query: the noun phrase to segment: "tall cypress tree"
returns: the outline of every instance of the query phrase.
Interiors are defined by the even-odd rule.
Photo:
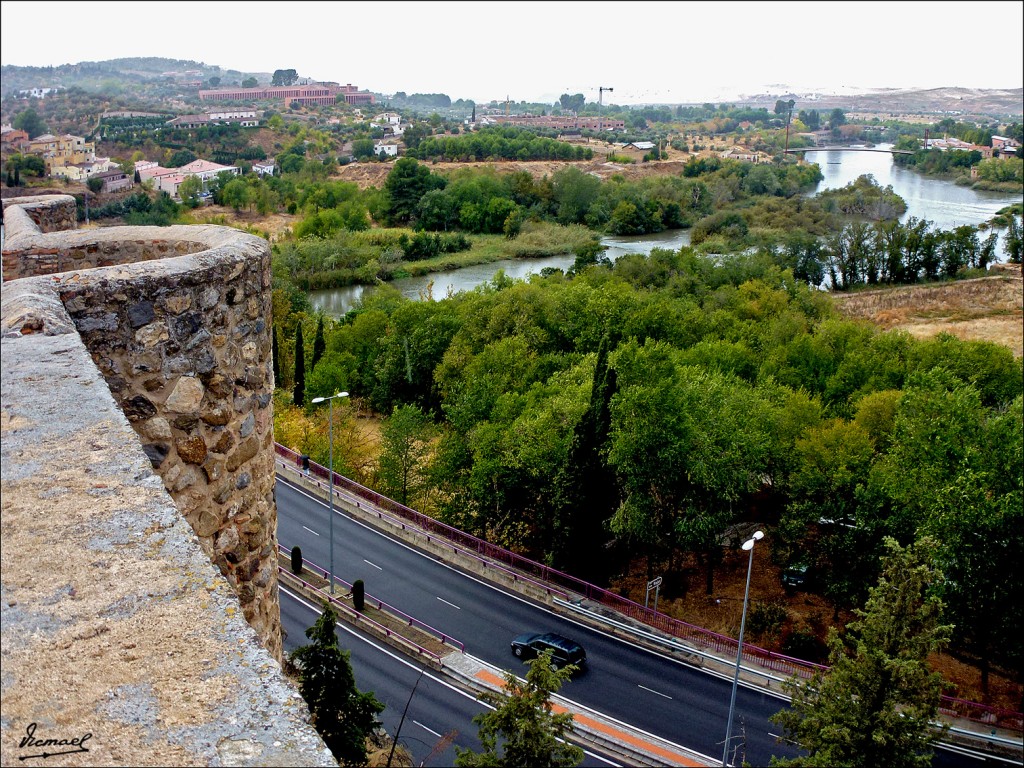
[[[272,370],[275,388],[281,386],[282,382],[279,359],[278,334],[276,326],[272,326]]]
[[[295,340],[295,367],[293,397],[293,401],[295,405],[301,407],[304,405],[305,383],[304,344],[302,323],[297,324]]]
[[[340,765],[366,765],[366,739],[379,724],[377,716],[385,707],[371,692],[361,692],[356,685],[350,661],[350,652],[340,648],[335,630],[337,616],[328,602],[324,602],[322,614],[313,626],[306,630],[306,635],[312,642],[293,651],[290,658],[299,667],[299,688],[310,710],[312,722]]]
[[[322,357],[326,349],[324,334],[324,325],[323,316],[321,315],[318,320],[313,346],[312,355],[312,359],[310,367],[310,371],[315,370],[317,364]]]
[[[607,539],[606,524],[617,508],[619,491],[614,474],[606,465],[605,454],[610,427],[610,400],[616,389],[616,373],[608,366],[609,340],[607,333],[600,343],[593,379],[590,405],[576,426],[566,459],[556,478],[554,504],[555,508],[552,550],[555,566],[581,578],[595,580],[603,578],[601,571],[609,566],[606,558],[594,558],[593,553],[599,551]]]
[[[936,592],[944,577],[933,564],[938,542],[926,536],[904,549],[893,539],[886,536],[882,573],[863,609],[856,610],[857,620],[847,625],[845,637],[832,628],[829,639],[831,666],[805,681],[791,680],[782,686],[792,697],[792,708],[775,713],[769,720],[785,729],[786,736],[808,751],[809,755],[775,761],[774,765],[807,768],[818,766],[900,766],[904,768],[926,768],[932,764],[932,743],[938,738],[930,723],[935,721],[943,685],[941,675],[929,669],[928,655],[947,643],[951,627],[941,623],[943,604]]]

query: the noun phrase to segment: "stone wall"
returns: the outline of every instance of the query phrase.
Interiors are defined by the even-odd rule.
[[[88,750],[60,757],[65,765],[337,765],[312,725],[300,693],[281,671],[275,559],[276,514],[272,494],[269,251],[264,241],[221,227],[120,228],[35,235],[34,247],[65,251],[90,246],[112,249],[121,237],[144,257],[169,245],[191,251],[185,256],[8,281],[0,289],[0,403],[0,538],[0,642],[3,648],[0,732],[0,764],[13,765],[37,755],[24,738],[78,741]]]
[[[73,241],[57,243],[48,238],[40,238],[38,234],[76,229],[76,201],[68,195],[44,195],[34,198],[13,198],[4,200],[5,239],[2,257],[3,281],[68,271],[132,263],[193,253],[206,247],[187,235],[180,239],[127,238],[124,230],[137,228],[117,228],[119,234],[113,235],[110,229],[87,230],[91,234]]]
[[[140,440],[143,449],[182,514],[198,535],[201,545],[235,589],[245,616],[269,651],[280,660],[282,650],[276,572],[276,513],[273,463],[270,252],[266,241],[220,226],[124,227],[43,234],[19,220],[16,199],[5,201],[5,220],[17,223],[4,247],[5,271],[23,275],[38,267],[46,274],[53,264],[118,262],[111,266],[64,271],[8,283],[18,294],[57,297]],[[22,334],[48,332],[38,314],[6,311],[4,321]],[[59,210],[61,201],[34,209]]]
[[[5,238],[10,236],[12,230],[30,232],[31,230],[14,222],[7,222],[7,207],[12,206],[17,208],[17,213],[23,214],[32,221],[37,231],[45,233],[75,229],[77,218],[77,207],[75,199],[68,195],[38,195],[40,196],[11,198],[3,200],[3,206],[5,222]]]

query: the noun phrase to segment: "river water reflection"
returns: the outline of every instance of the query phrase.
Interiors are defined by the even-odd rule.
[[[546,268],[569,269],[574,262],[574,255],[528,259],[511,259],[394,280],[390,284],[408,298],[418,299],[428,294],[436,300],[460,292],[470,290],[493,279],[497,271],[504,271],[505,276],[521,280],[532,274],[539,274]],[[651,235],[604,237],[601,241],[607,248],[603,255],[612,261],[630,253],[648,254],[655,248],[677,250],[690,242],[689,230],[668,230]],[[310,292],[309,296],[314,308],[323,310],[327,315],[339,317],[349,310],[362,295],[364,290],[373,290],[373,286],[354,285]]]
[[[906,201],[908,208],[901,221],[914,217],[931,221],[938,229],[949,229],[963,225],[977,225],[989,220],[1002,208],[1024,199],[1024,195],[977,191],[947,181],[925,176],[896,166],[889,152],[815,151],[806,152],[807,160],[820,165],[824,179],[807,195],[812,196],[824,190],[844,187],[863,174],[871,174],[882,187],[890,185]],[[521,279],[550,267],[567,270],[574,261],[572,255],[528,260],[514,259],[396,280],[391,284],[406,296],[415,300],[427,295],[437,299],[473,288],[492,279],[500,269],[510,278]],[[604,254],[613,261],[628,253],[648,254],[655,248],[677,249],[690,243],[689,230],[670,230],[652,235],[601,238],[607,249]],[[347,312],[370,286],[347,286],[342,288],[310,292],[312,305],[332,316],[340,316]],[[889,149],[892,145],[880,144],[876,149]]]
[[[883,187],[890,185],[907,202],[907,210],[900,221],[913,217],[930,221],[939,229],[950,229],[963,225],[977,225],[989,220],[1002,208],[1024,199],[1024,195],[972,190],[968,187],[957,185],[951,181],[926,176],[897,166],[888,152],[818,151],[805,152],[808,162],[818,162],[825,178],[808,196],[812,196],[824,190],[844,187],[862,175],[869,174]],[[891,149],[892,144],[878,144],[875,149]]]

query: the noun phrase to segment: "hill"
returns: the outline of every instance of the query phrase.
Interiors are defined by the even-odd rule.
[[[207,80],[211,77],[219,77],[225,84],[238,82],[252,75],[262,82],[269,82],[271,75],[267,73],[248,73],[195,61],[155,57],[136,57],[44,67],[3,65],[0,96],[6,96],[20,90],[38,87],[77,87],[87,91],[114,90],[151,83],[165,83],[177,80]]]

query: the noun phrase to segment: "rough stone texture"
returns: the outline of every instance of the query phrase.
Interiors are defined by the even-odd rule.
[[[0,538],[0,644],[2,648],[0,765],[20,765],[22,757],[42,751],[18,747],[33,722],[37,739],[75,739],[91,734],[85,745],[90,752],[24,762],[66,765],[337,765],[310,723],[303,700],[242,615],[238,599],[175,506],[77,334],[12,334],[0,340],[3,363],[0,381]],[[249,556],[241,531],[230,525],[221,532],[228,558]]]
[[[273,659],[281,660],[281,636],[276,574],[276,517],[271,426],[270,309],[269,247],[264,241],[223,227],[124,227],[76,232],[42,233],[14,200],[5,201],[5,278],[11,241],[24,253],[47,250],[54,256],[93,251],[116,257],[121,242],[130,263],[14,280],[2,288],[4,412],[3,485],[4,728],[12,727],[8,712],[8,672],[8,606],[39,614],[37,578],[29,580],[21,597],[10,591],[23,574],[52,576],[45,552],[60,540],[77,538],[80,518],[99,508],[93,495],[120,497],[118,515],[136,528],[132,515],[146,516],[132,498],[133,486],[155,469],[202,549],[234,588],[242,612]],[[145,466],[90,487],[86,481],[58,495],[61,505],[34,502],[43,476],[50,483],[76,465],[87,479],[94,451],[109,451]],[[142,538],[120,537],[117,562],[126,555],[153,564],[120,574],[141,611],[152,596],[148,571],[159,566],[172,574],[180,564],[166,548],[153,545],[151,526]],[[46,452],[17,448],[8,433],[20,406],[30,402],[33,408],[46,404],[65,415]],[[88,398],[79,396],[76,384],[103,390],[105,399],[113,398],[117,440],[105,441]],[[61,355],[56,362],[84,357],[89,362],[45,376],[46,354]],[[80,561],[81,573],[107,568],[107,559]],[[67,620],[65,595],[56,601],[52,621]],[[165,642],[176,632],[170,611],[160,634]],[[35,526],[47,528],[42,549],[32,539]],[[33,258],[16,259],[18,275],[30,271]],[[100,660],[119,651],[108,643],[95,653]],[[72,659],[81,655],[47,644],[49,650]],[[208,595],[192,595],[209,608]],[[36,208],[61,211],[60,203]],[[259,761],[277,763],[262,751]],[[62,351],[46,352],[59,341]],[[60,555],[59,565],[75,561]],[[239,610],[220,605],[231,616]],[[26,660],[26,671],[40,665]],[[124,433],[130,424],[138,434]]]

